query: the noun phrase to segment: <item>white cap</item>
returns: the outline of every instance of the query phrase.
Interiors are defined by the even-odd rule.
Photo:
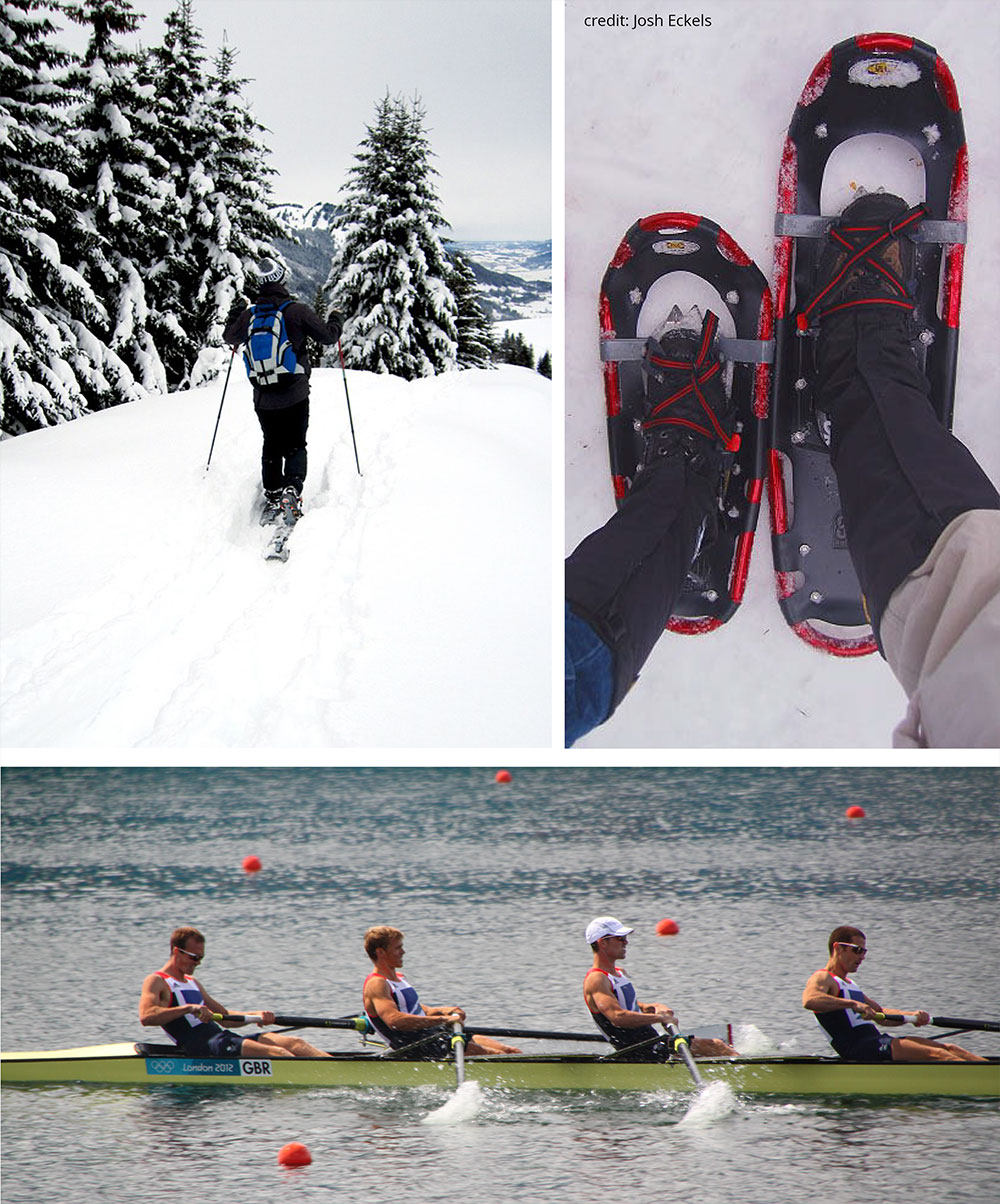
[[[613,917],[605,916],[596,918],[589,923],[586,929],[585,938],[589,944],[593,944],[603,937],[610,936],[626,936],[635,930],[622,925],[620,921]]]

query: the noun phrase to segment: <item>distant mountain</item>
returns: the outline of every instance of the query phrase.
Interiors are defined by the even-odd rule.
[[[449,241],[448,245],[463,253],[470,263],[478,284],[483,307],[494,322],[532,317],[551,312],[551,241]],[[280,240],[274,245],[287,263],[289,274],[288,289],[310,303],[328,278],[331,263],[338,251],[344,236],[332,227],[341,210],[330,202],[321,202],[308,207],[292,204],[279,205],[272,211],[297,241]]]

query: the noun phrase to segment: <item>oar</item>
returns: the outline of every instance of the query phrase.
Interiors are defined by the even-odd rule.
[[[704,1082],[696,1066],[687,1041],[680,1033],[676,1025],[668,1024],[664,1026],[674,1041],[674,1046],[680,1053],[695,1084],[699,1089],[704,1087]]]
[[[452,1026],[453,1035],[451,1041],[452,1048],[455,1058],[457,1087],[461,1087],[465,1080],[465,1045],[466,1037],[461,1022],[455,1022]]]
[[[470,1024],[467,1019],[466,1028],[476,1034],[493,1037],[506,1036],[521,1039],[529,1039],[595,1042],[606,1044],[607,1040],[602,1034],[594,1032],[585,1033],[551,1030],[541,1030],[506,1027],[484,1027],[474,1024]]]
[[[347,1029],[364,1033],[372,1031],[367,1016],[361,1015],[338,1018],[313,1018],[275,1015],[274,1025],[292,1028],[310,1027],[325,1028]],[[213,1019],[220,1021],[224,1019],[236,1024],[262,1023],[259,1015],[213,1014]]]
[[[930,1018],[929,1024],[935,1027],[946,1028],[964,1031],[977,1031],[1000,1032],[1000,1022],[976,1020],[950,1017],[935,1017]],[[891,1012],[887,1013],[875,1013],[875,1020],[882,1021],[916,1016],[917,1012]]]

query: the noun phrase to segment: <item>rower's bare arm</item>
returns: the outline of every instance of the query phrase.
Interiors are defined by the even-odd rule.
[[[428,1017],[433,1019],[437,1022],[446,1021],[456,1022],[454,1021],[464,1022],[466,1015],[465,1011],[461,1008],[451,1005],[446,1006],[441,1006],[427,1007],[425,1010]]]
[[[144,980],[139,1005],[139,1019],[142,1026],[161,1026],[186,1015],[205,1013],[199,1018],[206,1019],[210,1016],[210,1009],[196,1004],[172,1005],[170,992],[160,975],[152,974]]]
[[[652,1012],[626,1010],[620,1005],[605,976],[599,972],[587,975],[584,986],[585,999],[592,1010],[598,1010],[614,1025],[624,1028],[636,1028],[643,1027],[653,1022],[674,1023],[674,1013],[668,1009],[656,1010]]]
[[[839,1010],[854,1010],[865,1019],[872,1019],[880,1009],[866,998],[861,1001],[841,996],[835,980],[827,971],[822,970],[814,973],[808,980],[802,996],[802,1007],[815,1013],[824,1013]]]
[[[384,1024],[391,1028],[401,1031],[416,1031],[436,1026],[441,1021],[425,1015],[415,1015],[402,1012],[395,1004],[390,990],[385,980],[381,978],[373,978],[365,987],[363,999],[366,1011],[373,1011]]]

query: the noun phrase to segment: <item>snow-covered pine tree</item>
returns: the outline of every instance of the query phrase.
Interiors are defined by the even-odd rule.
[[[0,430],[8,436],[58,423],[139,395],[127,366],[93,333],[108,317],[87,281],[74,266],[87,235],[77,218],[78,199],[69,182],[80,166],[67,115],[78,98],[65,74],[71,57],[48,40],[56,30],[48,15],[56,6],[33,0],[6,0],[0,15],[0,137],[4,167],[0,182]]]
[[[454,247],[449,245],[448,251],[453,267],[453,274],[450,283],[456,301],[457,311],[458,352],[457,359],[459,367],[495,367],[493,359],[496,348],[491,322],[480,304],[475,276],[468,258]]]
[[[179,0],[178,7],[167,16],[163,46],[154,48],[148,61],[155,90],[156,151],[168,164],[173,186],[170,204],[164,214],[171,236],[162,259],[152,268],[147,279],[151,328],[172,390],[187,387],[195,364],[216,317],[213,290],[213,229],[215,219],[209,199],[216,188],[211,173],[217,136],[207,94],[201,34],[194,24],[191,0]]]
[[[241,94],[246,81],[233,77],[236,50],[224,44],[213,62],[214,72],[209,80],[208,109],[216,140],[210,168],[214,186],[206,201],[212,216],[207,248],[207,261],[199,292],[209,304],[211,320],[203,349],[191,375],[192,386],[210,378],[228,357],[221,338],[225,320],[235,299],[246,292],[246,269],[264,257],[276,255],[272,241],[288,237],[288,231],[272,216],[270,176],[276,173],[267,165],[267,151],[260,138],[265,129],[254,119]]]
[[[167,392],[166,373],[148,327],[145,273],[164,255],[169,241],[165,220],[172,192],[167,163],[152,148],[152,89],[138,85],[137,67],[143,57],[115,42],[115,36],[135,32],[141,19],[128,0],[82,0],[64,6],[68,17],[91,31],[88,49],[73,76],[85,100],[73,116],[81,162],[72,180],[80,199],[81,219],[89,232],[91,244],[84,273],[108,314],[99,336],[126,361],[139,383],[148,391]]]
[[[431,149],[424,128],[425,115],[418,97],[411,102],[387,95],[377,103],[374,125],[368,126],[344,191],[344,211],[338,223],[346,235],[340,256],[334,261],[327,286],[333,305],[347,317],[342,342],[348,366],[413,379],[456,368],[458,351],[457,308],[450,282],[454,273],[438,231],[447,228],[432,181]]]

